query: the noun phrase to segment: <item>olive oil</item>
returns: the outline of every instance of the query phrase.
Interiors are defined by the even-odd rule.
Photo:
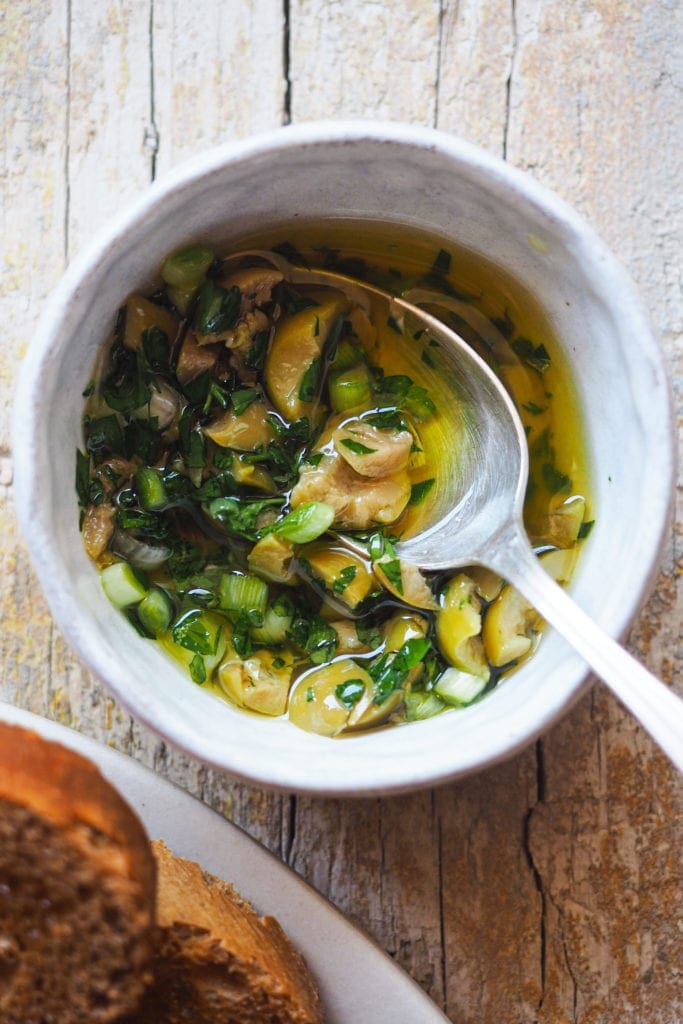
[[[571,497],[579,495],[586,500],[586,520],[592,520],[587,456],[578,398],[566,358],[541,307],[522,282],[482,256],[432,235],[399,226],[349,220],[311,223],[297,222],[276,231],[234,239],[227,252],[253,248],[278,249],[295,264],[302,259],[312,267],[326,267],[369,281],[397,295],[424,283],[434,291],[446,290],[459,312],[444,316],[443,310],[432,310],[462,335],[499,375],[514,400],[527,433],[530,459],[530,471],[525,510],[525,522],[532,541],[543,547],[546,517]],[[390,324],[379,329],[377,360],[389,374],[407,373],[419,381],[415,359],[408,360],[406,344],[398,345]],[[438,416],[425,425],[425,462],[415,459],[410,471],[412,484],[439,476],[439,465],[435,463],[442,440]],[[401,533],[415,533],[420,524],[420,509],[409,508],[400,521]],[[422,350],[417,341],[415,352],[428,370],[431,350]]]

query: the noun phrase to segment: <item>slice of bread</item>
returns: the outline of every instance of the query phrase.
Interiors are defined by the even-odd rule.
[[[251,906],[228,884],[203,871],[197,863],[175,857],[162,841],[153,843],[158,869],[157,921],[160,929],[153,964],[154,980],[137,1013],[127,1024],[262,1024],[319,1024],[324,1020],[319,998],[305,963],[274,918],[258,916]]]
[[[23,729],[0,723],[0,1022],[8,1024],[105,1024],[135,1009],[148,982],[155,899],[155,865],[144,830],[132,810],[90,762],[71,751]]]

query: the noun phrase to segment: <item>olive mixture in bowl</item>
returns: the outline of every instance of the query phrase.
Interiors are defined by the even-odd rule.
[[[518,663],[532,654],[541,624],[535,612],[511,586],[479,566],[448,574],[422,574],[396,557],[396,541],[419,530],[439,496],[440,480],[459,441],[447,433],[446,404],[455,400],[440,372],[437,343],[391,318],[378,318],[341,290],[291,284],[267,253],[236,258],[195,244],[167,256],[156,289],[131,296],[121,308],[86,393],[83,451],[77,452],[77,484],[84,546],[100,570],[103,589],[136,629],[185,665],[190,679],[247,711],[288,718],[302,728],[330,737],[391,722],[420,720],[478,700]],[[556,363],[551,339],[520,332],[511,295],[486,289],[486,267],[466,291],[458,274],[463,255],[427,245],[377,245],[373,262],[358,257],[349,227],[343,249],[325,247],[305,235],[273,247],[296,265],[333,268],[399,294],[418,287],[440,297],[431,310],[456,329],[499,373],[521,410],[529,439],[531,473],[525,515],[528,530],[548,571],[562,583],[570,577],[579,542],[590,531],[583,452],[570,385]]]

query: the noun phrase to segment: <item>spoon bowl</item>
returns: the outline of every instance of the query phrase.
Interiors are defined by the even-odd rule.
[[[447,404],[455,441],[451,469],[431,524],[395,546],[399,558],[425,570],[447,570],[477,563],[493,570],[517,588],[534,607],[561,634],[650,733],[679,769],[683,772],[683,702],[596,625],[542,569],[526,537],[522,516],[528,476],[528,451],[524,429],[511,397],[489,367],[455,331],[408,299],[391,295],[374,286],[332,271],[299,269],[278,254],[253,250],[234,257],[257,256],[274,264],[292,284],[327,286],[339,290],[369,312],[379,304],[404,333],[422,331],[439,346],[457,402]],[[416,290],[409,296],[417,301],[430,302],[430,295]],[[355,547],[352,539],[344,538],[349,547]]]

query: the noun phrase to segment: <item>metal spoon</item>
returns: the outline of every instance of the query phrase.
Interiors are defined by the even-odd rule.
[[[532,551],[524,529],[522,515],[528,476],[528,452],[525,432],[514,404],[499,379],[463,339],[435,317],[405,299],[349,277],[324,270],[305,270],[294,266],[278,254],[258,250],[245,255],[259,256],[276,266],[292,284],[327,286],[340,290],[368,311],[379,302],[394,319],[426,331],[440,346],[440,353],[447,364],[449,383],[458,394],[458,402],[452,405],[454,433],[458,435],[458,473],[450,473],[445,497],[439,502],[432,525],[397,545],[398,557],[425,570],[444,570],[477,563],[491,569],[510,582],[569,643],[641,723],[678,768],[683,772],[683,701],[615,642],[545,573]],[[434,294],[415,291],[409,294],[417,301],[436,303]]]

